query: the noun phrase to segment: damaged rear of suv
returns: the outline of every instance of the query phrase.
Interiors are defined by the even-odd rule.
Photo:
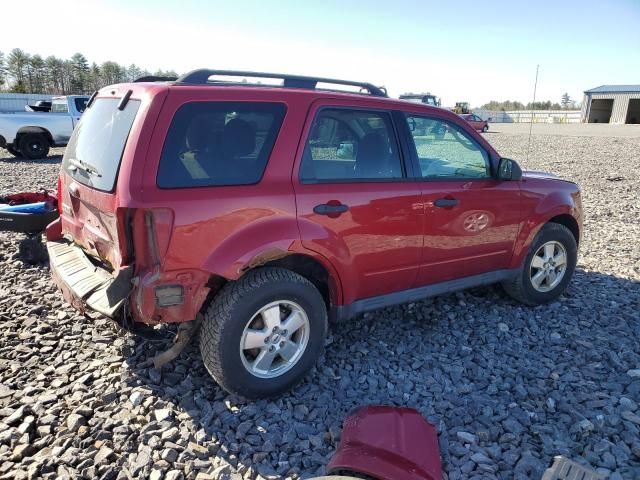
[[[575,267],[582,222],[579,188],[573,183],[537,174],[524,174],[513,160],[501,158],[485,139],[453,113],[438,108],[389,99],[384,89],[365,83],[274,74],[197,70],[174,81],[133,83],[105,87],[92,97],[64,155],[58,187],[60,218],[46,228],[52,276],[67,301],[80,310],[91,310],[133,324],[180,323],[179,333],[201,322],[200,347],[206,368],[224,389],[252,398],[277,394],[291,387],[310,370],[323,350],[328,317],[349,318],[365,311],[479,285],[501,282],[513,297],[531,306],[552,301],[564,292]],[[247,76],[261,78],[257,84],[239,81]]]
[[[211,300],[226,289],[226,299],[239,295],[229,283],[251,274],[254,283],[263,284],[250,292],[261,302],[240,327],[244,347],[232,350],[238,365],[219,364],[225,336],[205,327],[201,342],[207,368],[226,389],[252,397],[279,393],[300,378],[300,369],[309,370],[321,352],[326,331],[327,305],[319,290],[306,278],[281,268],[259,269],[289,255],[293,243],[299,244],[294,195],[291,183],[291,148],[295,148],[298,134],[292,131],[277,153],[273,151],[288,106],[277,89],[265,90],[226,86],[216,90],[187,82],[136,83],[106,87],[94,95],[64,154],[58,187],[60,218],[46,229],[52,277],[68,302],[81,311],[93,310],[120,321],[142,324],[177,323],[194,326],[202,318],[224,317],[224,313],[213,313],[222,306]],[[269,290],[289,282],[295,298],[270,298]],[[310,259],[299,265],[311,271],[316,267]],[[286,100],[296,104],[298,92],[289,93]],[[272,154],[279,154],[280,162],[267,163]],[[243,296],[243,306],[254,308]]]

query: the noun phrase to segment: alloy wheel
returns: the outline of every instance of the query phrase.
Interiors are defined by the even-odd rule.
[[[530,266],[530,278],[533,288],[540,292],[547,292],[554,289],[562,280],[565,274],[567,267],[567,253],[565,247],[560,243],[556,241],[549,241],[540,246],[532,258]]]
[[[260,378],[275,378],[290,370],[301,358],[308,344],[310,328],[309,319],[303,308],[295,302],[284,300],[278,300],[264,306],[254,314],[245,327],[240,342],[240,355],[244,366],[250,374]]]

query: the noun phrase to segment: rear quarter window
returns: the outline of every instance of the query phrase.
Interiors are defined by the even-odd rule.
[[[280,103],[234,102],[193,102],[181,106],[174,116],[164,143],[157,176],[157,185],[161,188],[181,188],[215,186],[246,185],[258,183],[262,177],[286,111],[285,105]]]

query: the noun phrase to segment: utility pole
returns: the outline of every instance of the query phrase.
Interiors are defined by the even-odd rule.
[[[536,67],[536,72],[534,86],[532,106],[531,113],[530,126],[528,143],[526,157],[527,165],[528,163],[529,153],[531,144],[532,134],[532,130],[534,115],[534,109],[535,103],[538,79],[539,67],[539,63]]]

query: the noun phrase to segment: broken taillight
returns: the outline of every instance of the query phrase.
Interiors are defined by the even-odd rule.
[[[160,208],[158,209],[136,209],[132,223],[133,229],[134,249],[138,268],[147,267],[147,268],[160,266],[168,249],[172,231],[174,218],[173,211],[169,209]]]
[[[61,175],[59,175],[57,181],[57,209],[60,215],[61,213],[62,215],[62,184]]]

